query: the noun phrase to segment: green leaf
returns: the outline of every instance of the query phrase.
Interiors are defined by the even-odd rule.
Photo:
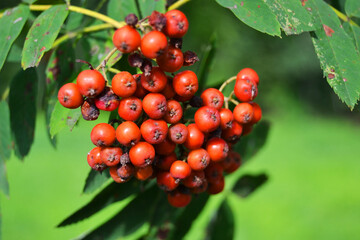
[[[22,2],[30,4],[32,4],[38,0],[22,0]]]
[[[330,6],[321,0],[315,0],[307,2],[307,6],[311,11],[315,22],[319,23],[322,27],[314,32],[312,35],[312,40],[322,68],[330,86],[331,86],[340,99],[347,104],[349,108],[353,109],[359,98],[360,94],[360,58],[352,41],[341,26],[339,19]]]
[[[23,27],[27,20],[30,11],[28,6],[24,5],[18,5],[20,6],[5,11],[2,18],[0,18],[0,24],[1,28],[0,35],[0,71],[12,45],[20,33]]]
[[[125,17],[129,14],[132,13],[139,17],[139,13],[136,4],[135,0],[110,0],[107,6],[107,15],[112,18],[118,21],[124,21]]]
[[[276,17],[267,5],[263,0],[216,0],[220,5],[231,10],[235,15],[236,17],[249,26],[261,32],[266,33],[273,36],[281,36],[280,25]]]
[[[6,172],[6,168],[5,161],[9,159],[11,155],[12,145],[11,141],[10,122],[10,117],[9,108],[7,102],[3,101],[0,101],[0,117],[1,115],[0,122],[0,189],[4,194],[9,195],[9,189]]]
[[[192,224],[205,207],[207,202],[209,198],[209,194],[202,194],[197,196],[193,196],[193,198],[191,202],[176,219],[174,223],[175,228],[170,233],[170,235],[169,239],[177,240],[178,238],[179,240],[183,239],[192,226]],[[177,226],[182,226],[180,227],[175,227]]]
[[[38,90],[37,81],[37,76],[36,72],[34,68],[31,68],[24,71],[20,70],[18,74],[14,78],[11,83],[9,97],[10,118],[11,122],[11,129],[14,135],[15,141],[15,149],[21,159],[28,154],[30,150],[34,138],[34,134],[36,115],[36,106],[37,88]]]
[[[287,35],[295,34],[299,34],[306,31],[311,31],[315,30],[315,26],[312,21],[311,17],[305,8],[302,7],[300,0],[268,0],[264,1],[271,10],[276,16],[282,28]]]
[[[348,22],[344,22],[343,25],[344,29],[352,39],[354,44],[355,44],[358,54],[360,54],[360,27],[355,25],[353,25]]]
[[[217,46],[216,48],[217,42],[217,38],[215,34],[212,34],[209,41],[206,45],[203,46],[203,49],[200,60],[200,65],[197,72],[198,79],[199,83],[199,87],[200,89],[204,89],[207,82],[206,80],[213,69],[214,55],[215,57]]]
[[[104,173],[100,173],[91,169],[85,182],[83,192],[88,194],[91,193],[92,193],[102,186],[107,182],[110,177],[109,172],[107,171],[102,172]]]
[[[270,126],[269,122],[262,120],[262,121],[255,125],[253,131],[249,135],[242,137],[241,138],[239,144],[236,144],[235,147],[236,151],[239,152],[242,157],[243,161],[247,161],[257,153],[263,146],[266,142],[267,139]]]
[[[80,221],[90,217],[113,203],[123,200],[131,195],[140,191],[139,182],[137,181],[129,181],[131,182],[119,184],[114,182],[105,188],[99,193],[87,204],[62,221],[57,227],[61,227],[76,223]]]
[[[22,54],[22,60],[21,64],[24,69],[31,67],[38,66],[39,62],[46,51],[50,50],[59,32],[61,27],[65,20],[69,12],[66,5],[55,5],[50,8],[39,15],[35,20],[28,33],[25,41],[24,48]]]
[[[345,11],[347,15],[347,16],[352,17],[359,17],[360,19],[360,1],[358,0],[346,0],[345,5]]]
[[[233,192],[237,194],[240,197],[245,198],[247,197],[256,190],[264,184],[268,180],[268,176],[266,174],[262,173],[257,175],[252,175],[248,174],[241,177],[236,183],[233,188]]]
[[[140,17],[144,18],[145,17],[151,15],[151,14],[153,11],[157,11],[161,13],[165,13],[166,0],[137,0],[139,4],[141,15]]]
[[[232,240],[234,236],[234,229],[235,231],[234,220],[233,211],[225,199],[221,205],[215,216],[213,221],[210,223],[209,227],[208,238],[206,239],[213,240],[219,239],[226,240]]]
[[[67,126],[69,127],[70,131],[72,130],[79,119],[81,115],[81,110],[80,108],[74,109],[70,109],[63,107],[57,100],[56,103],[50,118],[50,125],[49,123],[50,129],[50,134],[52,138],[57,134],[64,128]]]
[[[79,239],[89,239],[87,240],[100,239],[115,240],[133,233],[146,223],[148,222],[154,210],[157,206],[157,201],[155,201],[160,194],[165,194],[159,190],[157,186],[154,185],[153,187],[141,193],[116,215],[108,221],[87,235]]]

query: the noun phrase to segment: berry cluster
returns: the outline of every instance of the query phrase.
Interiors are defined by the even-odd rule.
[[[87,160],[92,169],[101,172],[108,168],[111,176],[116,183],[127,182],[132,176],[142,181],[149,179],[156,178],[158,186],[167,193],[169,203],[176,207],[185,207],[191,200],[191,194],[198,194],[206,191],[210,194],[220,193],[224,187],[224,173],[233,173],[241,164],[241,156],[231,148],[239,139],[241,135],[250,134],[253,125],[261,119],[261,110],[258,104],[251,101],[257,96],[258,74],[248,67],[242,70],[234,77],[225,82],[220,89],[210,88],[202,92],[200,96],[195,95],[199,88],[196,74],[188,69],[174,74],[184,66],[189,66],[198,61],[197,55],[191,51],[181,52],[182,38],[188,30],[188,21],[185,15],[176,9],[163,14],[155,12],[140,22],[133,13],[126,17],[126,26],[116,30],[113,37],[113,42],[116,48],[123,53],[127,53],[130,66],[140,69],[142,73],[133,75],[125,70],[114,75],[110,86],[102,74],[94,69],[84,70],[78,75],[76,83],[67,83],[58,92],[58,100],[65,108],[81,108],[84,120],[94,120],[98,118],[100,110],[113,111],[117,109],[119,117],[109,123],[99,123],[91,130],[91,140],[95,147],[88,153]],[[229,97],[224,97],[222,91],[230,80],[236,80],[234,90]],[[184,114],[190,108],[197,108],[193,119],[185,119]],[[229,108],[229,103],[236,105],[232,112]],[[232,98],[234,94],[241,103]],[[169,77],[165,72],[171,73]]]

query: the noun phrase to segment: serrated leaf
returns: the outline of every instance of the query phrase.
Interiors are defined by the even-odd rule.
[[[200,59],[200,65],[197,72],[198,79],[199,83],[199,87],[200,89],[204,89],[205,88],[205,84],[208,77],[211,72],[212,67],[215,54],[216,54],[217,42],[217,38],[215,34],[213,34],[210,38],[209,42],[205,45],[203,46],[203,50]]]
[[[345,5],[345,11],[347,15],[347,16],[352,17],[360,17],[360,1],[358,0],[346,0]]]
[[[68,127],[70,131],[73,129],[79,119],[81,115],[81,110],[80,108],[74,109],[70,109],[63,107],[57,100],[50,118],[50,125],[49,123],[50,129],[50,133],[51,137],[53,137],[60,132],[63,128]]]
[[[150,14],[154,11],[157,11],[161,13],[165,13],[166,0],[137,0],[139,4],[141,15],[142,18],[144,18],[147,16],[152,15]]]
[[[86,240],[101,239],[114,240],[128,235],[134,232],[142,226],[149,221],[152,213],[156,207],[157,203],[154,199],[157,199],[158,194],[165,194],[159,190],[156,185],[152,187],[136,196],[130,203],[117,214],[115,216],[99,227],[85,236],[79,238]]]
[[[50,8],[42,13],[36,18],[27,35],[24,46],[22,54],[22,60],[21,64],[24,69],[31,67],[38,66],[39,63],[44,53],[51,49],[53,43],[58,35],[59,31],[67,16],[69,11],[66,5],[55,5]]]
[[[263,147],[266,142],[268,135],[270,127],[270,123],[267,121],[262,120],[262,121],[255,125],[253,131],[249,135],[242,137],[241,136],[240,142],[236,145],[235,146],[235,150],[240,153],[240,154],[245,163],[247,161],[252,157]]]
[[[24,157],[29,153],[34,137],[35,124],[36,116],[36,101],[38,85],[37,76],[36,72],[34,68],[31,68],[24,71],[22,70],[19,71],[14,78],[11,83],[9,97],[10,118],[11,122],[11,129],[15,139],[15,148],[20,158]]]
[[[91,169],[85,182],[83,192],[88,194],[93,192],[95,191],[106,183],[110,177],[109,173],[108,171],[104,171],[103,173],[98,172]]]
[[[349,108],[353,109],[359,99],[360,93],[360,58],[352,41],[341,26],[339,19],[330,6],[321,0],[315,0],[307,2],[307,7],[310,8],[314,21],[323,26],[312,34],[312,40],[322,68],[329,84],[342,101],[346,103]]]
[[[295,34],[299,34],[303,32],[315,30],[315,26],[312,21],[311,17],[305,8],[302,8],[301,1],[297,0],[268,0],[264,1],[271,10],[276,16],[282,28],[287,35]]]
[[[0,35],[0,71],[12,45],[16,39],[19,35],[22,29],[28,18],[30,11],[28,6],[24,5],[20,5],[16,7],[5,11],[2,18],[0,18],[0,24],[1,28]]]
[[[120,201],[140,191],[139,182],[135,181],[131,181],[127,183],[119,184],[114,182],[105,188],[92,199],[89,203],[84,206],[62,221],[57,227],[61,227],[76,223],[90,217],[113,203]]]
[[[344,22],[343,25],[344,29],[352,39],[356,47],[358,54],[360,54],[360,27],[349,23],[350,22]]]
[[[136,16],[140,17],[139,14],[136,4],[135,0],[110,0],[107,6],[107,15],[112,18],[118,21],[124,21],[126,16],[131,13],[135,14]]]
[[[171,231],[169,235],[169,239],[171,239],[175,240],[180,239],[178,240],[184,239],[184,237],[187,233],[191,227],[193,223],[204,208],[209,198],[209,194],[202,194],[197,196],[193,196],[193,198],[191,202],[176,219],[174,223],[175,228]],[[177,226],[181,226],[182,227],[177,227]]]
[[[264,184],[268,180],[268,176],[266,174],[262,173],[261,174],[255,175],[256,174],[252,175],[249,174],[245,175],[238,179],[236,183],[233,188],[233,192],[237,194],[240,197],[245,198],[247,197],[256,190]]]
[[[9,159],[11,155],[12,145],[11,141],[10,122],[10,115],[9,108],[7,102],[3,101],[0,101],[0,156],[0,189],[4,194],[9,195],[9,188],[7,178],[5,161]]]
[[[263,0],[216,0],[220,5],[230,10],[234,13],[236,17],[249,26],[261,32],[266,33],[273,36],[281,36],[280,25],[276,17],[267,5]]]
[[[224,240],[232,240],[234,236],[234,232],[235,228],[234,220],[233,211],[225,199],[221,205],[209,227],[208,238],[206,239],[213,240],[219,239]]]

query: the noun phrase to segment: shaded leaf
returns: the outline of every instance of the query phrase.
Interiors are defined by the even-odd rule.
[[[0,156],[0,189],[4,194],[9,195],[9,188],[7,178],[5,161],[9,159],[11,155],[12,146],[11,142],[10,121],[10,117],[9,108],[7,102],[3,101],[0,101]]]
[[[154,11],[157,11],[161,13],[165,13],[166,0],[137,0],[139,4],[140,9],[141,17],[144,18],[147,16],[152,15],[150,14]]]
[[[31,67],[38,66],[39,63],[44,53],[51,49],[53,43],[58,35],[59,31],[67,16],[69,12],[66,5],[55,5],[50,8],[42,13],[36,18],[27,35],[24,46],[22,54],[22,60],[21,64],[24,69]]]
[[[124,21],[126,16],[131,13],[135,14],[136,16],[140,17],[139,14],[136,4],[135,0],[110,0],[107,6],[107,15],[112,18],[118,21]]]
[[[213,239],[232,240],[234,236],[234,229],[235,231],[234,220],[233,211],[229,205],[226,200],[224,201],[223,201],[212,222],[210,222],[209,227],[208,237],[207,239],[211,240]]]
[[[247,161],[252,157],[263,147],[266,142],[268,136],[270,125],[271,124],[267,121],[262,120],[262,121],[255,125],[253,131],[249,135],[242,137],[241,138],[239,143],[235,147],[236,151],[240,153],[245,163]]]
[[[0,71],[12,45],[16,39],[19,35],[22,29],[28,18],[30,11],[28,6],[24,5],[20,5],[16,7],[5,11],[2,18],[0,18],[0,24],[1,28],[0,35]]]
[[[360,1],[356,0],[346,0],[345,5],[345,11],[347,15],[347,16],[352,17],[359,17],[360,19]]]
[[[301,1],[297,0],[268,0],[264,1],[271,10],[276,16],[282,28],[287,35],[295,34],[299,34],[303,32],[315,30],[315,25],[313,24],[311,16],[308,13],[306,9],[302,7]]]
[[[245,198],[247,197],[256,190],[264,184],[268,180],[268,176],[266,174],[262,173],[263,174],[253,175],[247,174],[238,179],[236,183],[233,188],[233,192],[237,194],[240,197]]]
[[[105,184],[110,177],[110,176],[108,171],[104,171],[103,173],[98,172],[91,169],[85,182],[84,188],[83,191],[85,193],[91,193],[93,192],[102,186],[103,186],[104,182]]]
[[[200,60],[200,65],[197,72],[198,79],[199,83],[199,87],[200,89],[204,89],[207,81],[206,81],[211,71],[213,64],[214,57],[216,53],[217,38],[215,34],[213,34],[210,38],[209,43],[203,46],[203,49]]]
[[[192,226],[192,224],[205,207],[207,202],[209,198],[209,194],[202,194],[197,196],[193,196],[193,198],[191,202],[181,213],[176,219],[174,222],[174,227],[173,231],[171,231],[169,235],[169,239],[183,239]],[[177,227],[180,226],[182,227]]]
[[[64,128],[67,126],[69,127],[70,131],[72,130],[79,119],[81,115],[81,110],[80,108],[74,109],[70,109],[63,107],[57,100],[56,102],[50,118],[50,125],[49,123],[50,130],[50,134],[52,138],[57,134]]]
[[[348,22],[344,22],[343,25],[344,29],[352,39],[354,44],[355,44],[358,54],[360,54],[360,27],[358,26],[353,25]]]
[[[22,2],[30,4],[32,4],[38,0],[22,0]]]
[[[10,118],[11,122],[11,129],[13,133],[15,140],[15,146],[16,152],[21,159],[28,154],[30,150],[34,138],[34,134],[36,115],[36,106],[37,88],[38,90],[37,81],[37,76],[36,72],[34,68],[31,68],[24,71],[20,70],[18,74],[14,78],[11,83],[9,97]]]
[[[114,182],[105,188],[92,199],[89,203],[84,206],[62,221],[57,227],[61,227],[76,223],[80,221],[90,217],[113,203],[120,201],[130,196],[135,193],[137,193],[140,191],[139,186],[139,182],[135,181],[129,181],[131,182],[119,184]]]
[[[148,222],[153,212],[157,205],[157,201],[159,194],[165,194],[159,190],[157,186],[154,186],[141,193],[134,199],[124,208],[117,214],[112,218],[102,225],[82,238],[80,239],[87,239],[91,240],[96,239],[108,239],[106,240],[118,239],[133,233],[146,223]]]
[[[310,9],[315,22],[318,22],[322,27],[314,32],[312,35],[312,40],[322,68],[330,86],[331,86],[340,99],[347,104],[349,108],[353,109],[359,98],[360,94],[360,58],[352,41],[341,26],[339,19],[330,6],[321,0],[315,0],[307,2],[307,5]]]
[[[236,17],[249,26],[261,32],[266,33],[273,36],[281,36],[280,25],[276,17],[267,5],[263,0],[216,0],[220,5],[230,10],[234,13]]]

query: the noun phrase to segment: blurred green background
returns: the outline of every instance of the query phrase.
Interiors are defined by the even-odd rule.
[[[217,50],[208,74],[207,86],[216,86],[226,79],[234,75],[242,68],[251,67],[258,71],[260,78],[259,95],[256,100],[262,106],[264,118],[272,122],[269,137],[264,148],[250,161],[239,170],[242,173],[267,173],[270,177],[268,182],[251,196],[244,200],[231,195],[230,203],[235,208],[235,239],[360,239],[360,191],[358,186],[360,181],[360,151],[359,144],[360,129],[358,107],[352,112],[341,102],[323,78],[321,70],[308,34],[288,37],[284,35],[281,39],[264,35],[242,24],[231,12],[208,0],[192,0],[180,9],[186,13],[190,23],[190,29],[184,40],[183,50],[195,50],[200,56],[212,36],[216,36]],[[77,127],[71,132],[65,130],[59,134],[57,149],[53,148],[48,139],[45,126],[44,113],[40,112],[37,117],[35,140],[29,156],[22,162],[14,156],[7,162],[8,177],[10,185],[10,198],[0,194],[3,239],[71,239],[98,226],[124,206],[124,202],[114,204],[98,214],[87,220],[65,228],[54,228],[58,223],[90,200],[95,194],[81,194],[85,179],[89,171],[85,156],[92,147],[89,135],[91,129],[96,123],[107,120],[106,114],[102,114],[101,118],[95,122],[80,121]],[[211,212],[211,208],[222,196],[213,197],[204,214],[193,225],[187,239],[197,239],[197,228]],[[0,73],[0,82],[8,81],[20,67],[19,62],[6,65]],[[1,1],[1,7],[12,6],[17,2]]]

